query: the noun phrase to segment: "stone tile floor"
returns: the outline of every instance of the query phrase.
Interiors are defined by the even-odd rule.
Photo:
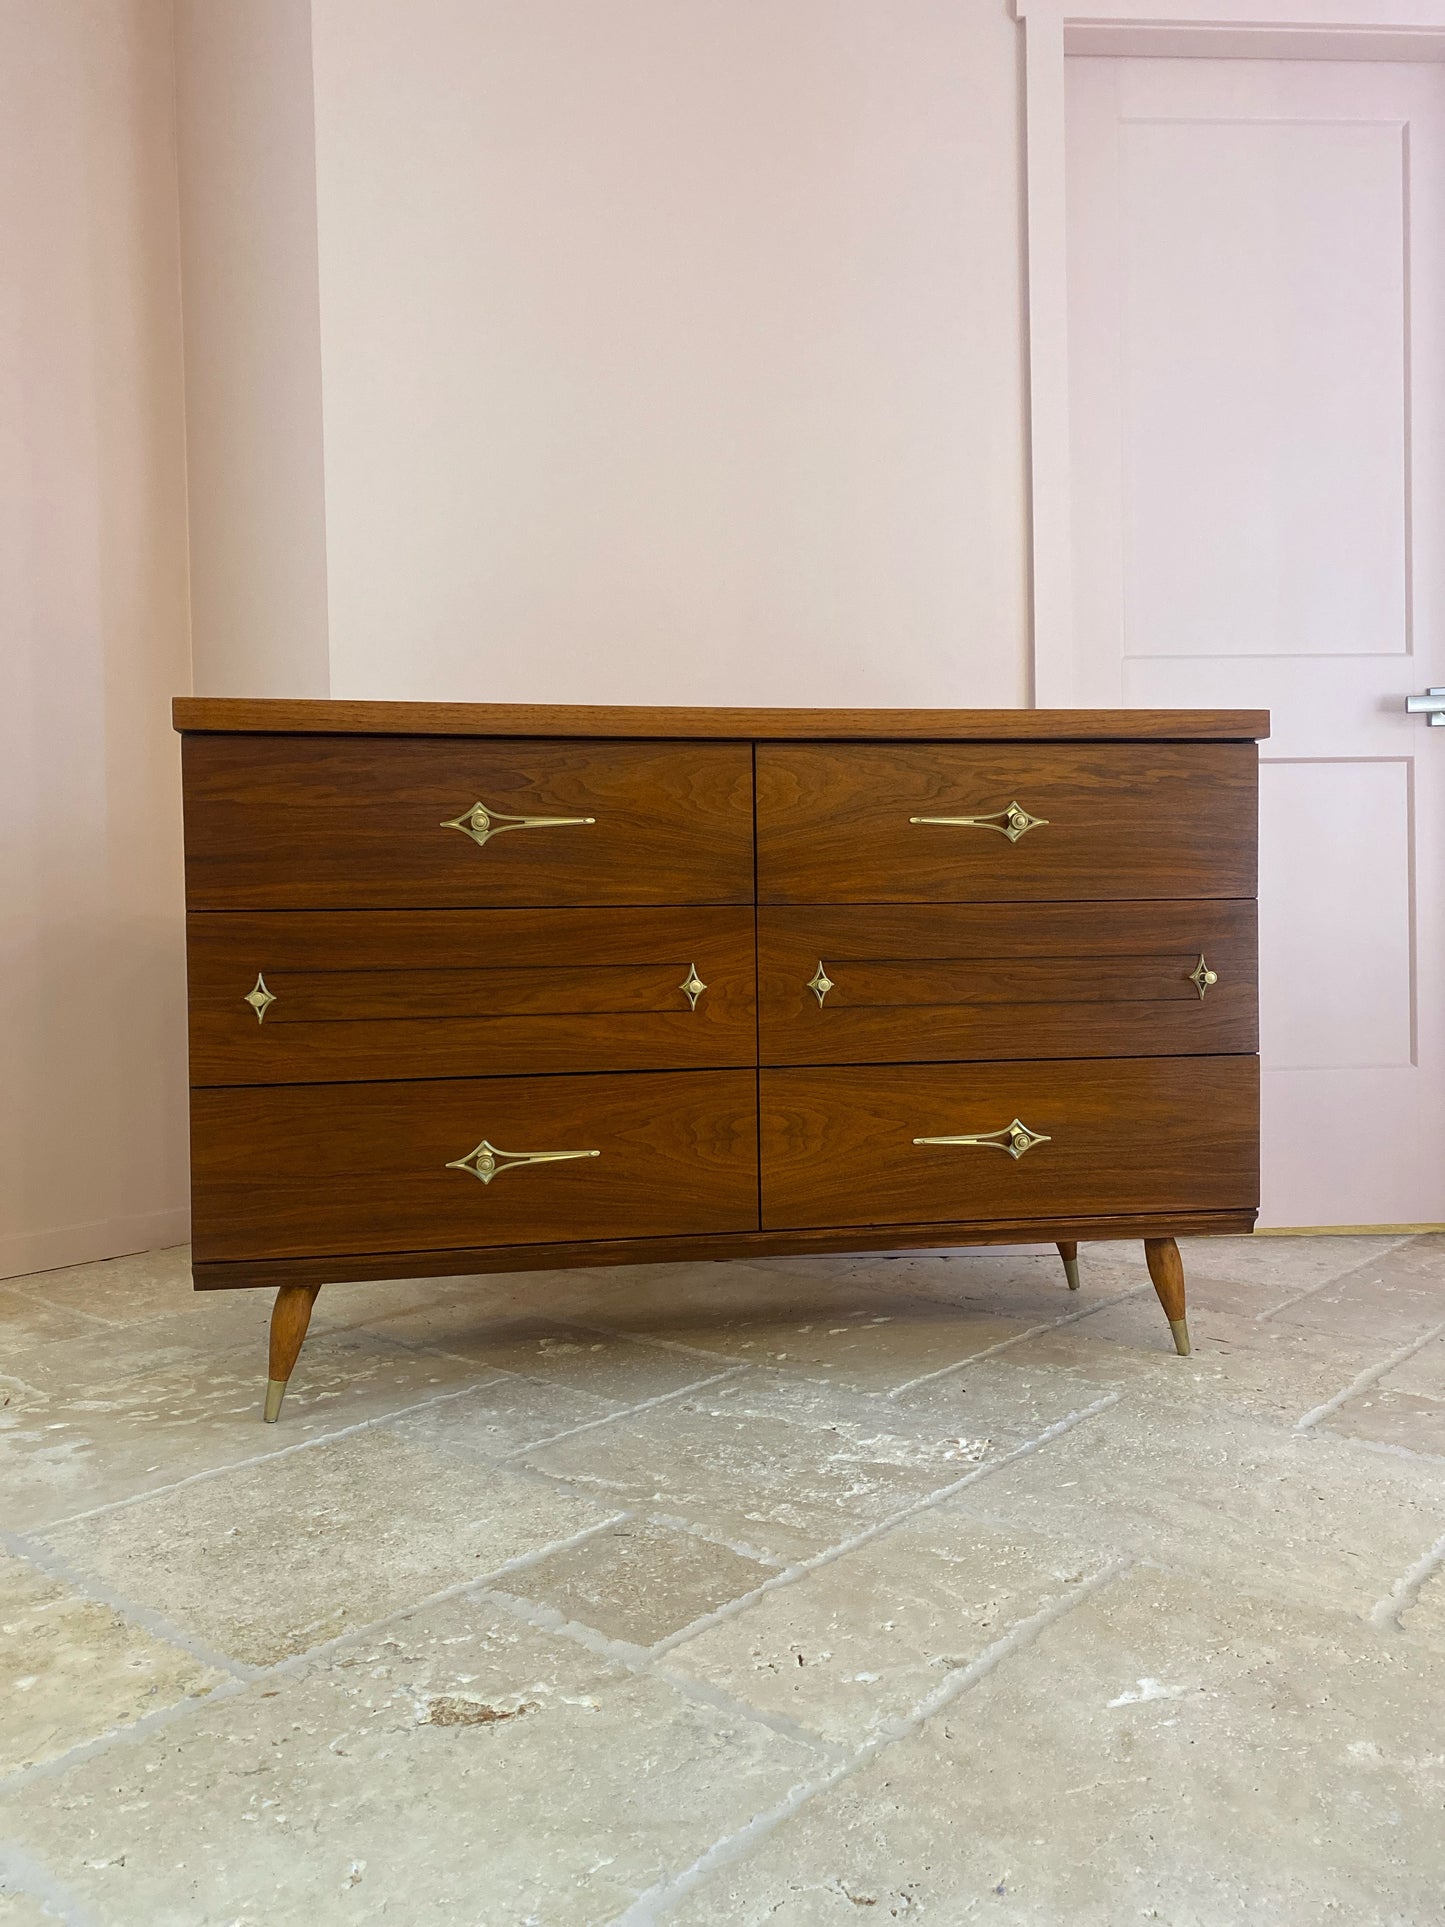
[[[1177,1360],[1136,1246],[1085,1247],[1083,1292],[1071,1297],[1052,1251],[788,1261],[326,1289],[279,1427],[258,1424],[268,1304],[261,1294],[193,1295],[179,1250],[0,1284],[0,1927],[546,1926],[859,1922],[1417,1927],[1445,1921],[1445,1238],[1228,1239],[1185,1245],[1195,1356]]]

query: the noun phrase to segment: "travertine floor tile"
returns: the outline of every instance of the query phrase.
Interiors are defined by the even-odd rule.
[[[807,1804],[748,1858],[713,1877],[668,1917],[680,1927],[791,1927],[898,1918],[949,1924],[1004,1918],[1031,1927],[1113,1927],[1150,1920],[1176,1927],[1315,1927],[1334,1919],[1354,1927],[1423,1927],[1437,1918],[1445,1874],[1445,1764],[1437,1712],[1445,1691],[1445,1657],[1379,1638],[1353,1619],[1235,1597],[1229,1590],[1140,1570],[1097,1593],[872,1764]]]
[[[1399,1391],[1382,1383],[1348,1402],[1328,1419],[1327,1430],[1341,1436],[1366,1439],[1445,1460],[1445,1400]]]
[[[485,1376],[464,1362],[411,1351],[358,1332],[319,1337],[304,1350],[277,1428],[263,1427],[258,1418],[266,1356],[249,1345],[148,1375],[127,1374],[117,1383],[98,1378],[64,1392],[46,1393],[0,1376],[0,1520],[16,1531],[130,1497],[222,1465],[233,1464],[466,1387]]]
[[[807,1749],[759,1725],[690,1701],[658,1681],[630,1676],[479,1605],[457,1599],[424,1611],[304,1679],[259,1683],[234,1699],[0,1802],[0,1831],[46,1862],[106,1927],[262,1927],[262,1923],[404,1922],[406,1927],[578,1926],[612,1920],[636,1895],[781,1796],[810,1766]]]
[[[1347,1440],[1316,1433],[1298,1434],[1240,1416],[1226,1429],[1189,1408],[1135,1394],[1067,1436],[1067,1477],[1059,1477],[1060,1448],[1018,1460],[971,1487],[955,1503],[977,1515],[1019,1524],[1046,1535],[1089,1536],[1099,1545],[1198,1573],[1224,1573],[1241,1588],[1366,1614],[1445,1529],[1445,1466],[1372,1452]]]
[[[189,1246],[177,1247],[7,1279],[6,1287],[38,1298],[49,1304],[70,1307],[120,1325],[183,1310],[194,1301]]]
[[[807,1556],[954,1482],[985,1455],[988,1441],[945,1433],[937,1424],[916,1420],[893,1401],[863,1398],[828,1387],[758,1375],[733,1386],[723,1385],[535,1450],[526,1463],[565,1478],[613,1502],[679,1515],[750,1555]]]
[[[273,1664],[600,1523],[615,1511],[518,1472],[464,1461],[372,1430],[220,1474],[47,1533],[45,1542],[74,1566],[158,1612],[220,1653],[254,1666]]]
[[[72,1339],[83,1339],[108,1329],[91,1316],[33,1294],[14,1290],[0,1284],[0,1360],[12,1361],[34,1346]]]
[[[674,1527],[632,1518],[567,1549],[554,1553],[499,1584],[507,1593],[538,1603],[614,1639],[647,1648],[736,1598],[751,1592],[775,1569]]]
[[[443,1400],[385,1422],[388,1429],[407,1439],[490,1458],[507,1457],[555,1436],[598,1421],[627,1407],[617,1400],[598,1397],[563,1384],[482,1371],[480,1384],[460,1398]]]
[[[1445,1335],[1423,1346],[1389,1372],[1379,1383],[1391,1389],[1420,1396],[1445,1400]],[[1445,1264],[1441,1266],[1442,1304],[1445,1304]]]
[[[658,1326],[658,1337],[700,1348],[715,1356],[718,1370],[734,1363],[776,1368],[856,1390],[884,1392],[1020,1335],[1028,1329],[1023,1320],[998,1317],[974,1307],[964,1307],[938,1299],[868,1291],[829,1305],[824,1316],[780,1312],[764,1321],[751,1311],[721,1320],[701,1331],[694,1325]]]
[[[1011,1919],[1024,1927],[1323,1927],[1435,1927],[1445,1878],[1438,1706],[1445,1702],[1445,1456],[1429,1454],[1445,1388],[1445,1239],[1187,1242],[1193,1357],[1175,1357],[1136,1242],[1082,1247],[1084,1290],[1070,1295],[1053,1249],[697,1264],[327,1287],[277,1428],[258,1423],[270,1293],[193,1294],[180,1251],[0,1285],[0,1518],[38,1558],[50,1539],[117,1607],[29,1574],[0,1616],[18,1691],[0,1690],[0,1734],[26,1759],[84,1744],[89,1758],[12,1772],[0,1825],[0,1924],[37,1927],[36,1893],[84,1927],[610,1926],[635,1899],[729,1839],[733,1857],[678,1907],[684,1923]],[[252,1684],[207,1695],[207,1653],[266,1668]],[[1143,1563],[1079,1599],[1120,1558]],[[630,1922],[668,1921],[667,1904],[648,1900]],[[849,1777],[808,1798],[841,1761]]]
[[[1415,1238],[1359,1266],[1325,1288],[1284,1307],[1277,1315],[1279,1322],[1303,1325],[1334,1334],[1357,1336],[1378,1344],[1383,1353],[1412,1339],[1445,1320],[1445,1296],[1441,1282],[1445,1272],[1445,1239]]]
[[[0,1554],[0,1775],[53,1758],[187,1696],[203,1693],[227,1676],[154,1637],[110,1607],[98,1605],[19,1559]]]
[[[0,1927],[54,1927],[63,1917],[47,1910],[40,1901],[27,1894],[0,1888]]]
[[[786,1715],[822,1738],[855,1746],[879,1732],[887,1721],[907,1715],[954,1670],[972,1662],[1015,1623],[1056,1600],[1104,1564],[1077,1543],[1073,1547],[977,1521],[941,1507],[927,1512],[711,1626],[667,1653],[669,1670],[710,1682],[766,1712]]]
[[[700,1355],[641,1342],[603,1330],[586,1329],[536,1318],[483,1318],[463,1300],[384,1320],[375,1328],[389,1338],[443,1352],[492,1370],[505,1371],[581,1391],[590,1397],[629,1405],[662,1396],[715,1375],[725,1364]]]
[[[1409,1242],[1407,1235],[1300,1238],[1259,1236],[1182,1239],[1179,1243],[1187,1278],[1201,1285],[1216,1280],[1243,1286],[1260,1301],[1254,1309],[1266,1311],[1296,1295],[1344,1277]]]
[[[1194,1348],[1188,1358],[1177,1357],[1152,1294],[1105,1309],[1089,1319],[1032,1337],[1005,1355],[1018,1370],[1038,1365],[1066,1371],[1092,1386],[1144,1391],[1181,1408],[1191,1406],[1204,1421],[1243,1412],[1289,1426],[1340,1392],[1364,1370],[1378,1364],[1387,1351],[1377,1343],[1191,1306],[1189,1321]]]
[[[1401,1615],[1401,1623],[1410,1635],[1445,1651],[1445,1567],[1440,1567],[1421,1587],[1415,1600]]]

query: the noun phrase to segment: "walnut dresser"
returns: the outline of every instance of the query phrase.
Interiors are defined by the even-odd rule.
[[[1179,1353],[1189,1349],[1177,1235],[1250,1230],[1257,1207],[1256,746],[1269,721],[1258,712],[690,710],[181,699],[187,876],[194,1276],[198,1288],[277,1286],[265,1417],[276,1419],[319,1287],[333,1282],[596,1264],[1055,1241],[1074,1287],[1081,1239],[1139,1237]]]

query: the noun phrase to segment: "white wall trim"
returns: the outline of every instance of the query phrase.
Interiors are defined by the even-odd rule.
[[[0,1279],[11,1278],[184,1244],[189,1238],[189,1212],[183,1208],[0,1237]]]
[[[1214,57],[1445,58],[1445,0],[1012,0],[1024,37],[1025,174],[1032,596],[1032,701],[1039,706],[1072,707],[1076,701],[1069,387],[1065,111],[1065,54],[1210,55]]]

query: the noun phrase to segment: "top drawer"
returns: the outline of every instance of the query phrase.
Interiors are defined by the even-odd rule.
[[[745,744],[201,735],[184,740],[187,899],[190,909],[386,908],[751,902],[753,894],[751,748]]]
[[[756,764],[759,901],[772,903],[1250,898],[1256,891],[1257,752],[1254,743],[1142,744],[872,745],[759,744]]]

